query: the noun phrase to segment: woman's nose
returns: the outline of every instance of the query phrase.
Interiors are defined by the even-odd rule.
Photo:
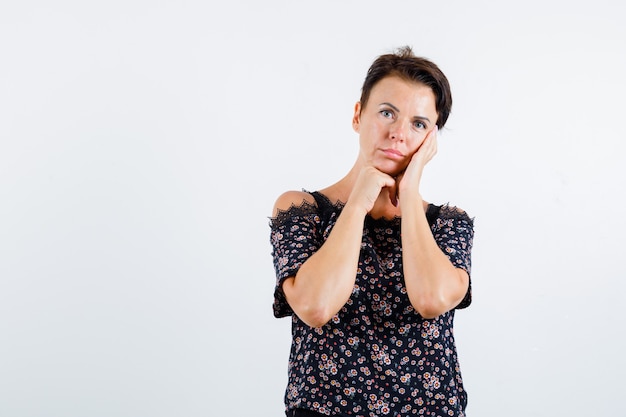
[[[407,131],[406,133],[407,128],[405,123],[401,121],[398,121],[392,125],[390,132],[390,137],[393,141],[394,140],[404,141],[406,137]]]

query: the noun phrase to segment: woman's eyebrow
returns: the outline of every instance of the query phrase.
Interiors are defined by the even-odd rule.
[[[384,102],[379,104],[381,105],[379,106],[386,105],[392,108],[394,111],[399,112],[401,111],[398,108],[392,104],[388,102]]]
[[[379,104],[381,105],[379,106],[385,105],[390,107],[395,111],[399,113],[400,111],[397,107],[392,104],[388,102],[384,102]],[[413,118],[417,119],[424,120],[430,123],[430,119],[428,117],[424,116],[416,116]]]
[[[424,116],[415,116],[414,119],[427,121],[428,122],[430,123],[430,119],[428,117]]]

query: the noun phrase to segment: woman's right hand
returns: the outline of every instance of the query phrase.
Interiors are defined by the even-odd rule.
[[[389,175],[371,166],[367,166],[361,170],[352,190],[347,203],[363,209],[368,214],[373,208],[376,201],[384,188],[388,188],[389,195],[392,204],[397,205],[396,194],[396,180]]]

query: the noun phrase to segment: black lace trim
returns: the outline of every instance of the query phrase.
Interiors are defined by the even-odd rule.
[[[315,197],[318,202],[320,199],[327,204],[326,205],[334,208],[338,210],[340,210],[344,208],[346,203],[340,200],[335,201],[337,202],[332,202],[327,196],[323,194],[318,191],[312,192],[305,190],[302,191],[312,194]],[[321,198],[316,198],[319,197]]]
[[[292,203],[290,207],[285,210],[278,209],[277,215],[273,217],[269,217],[270,227],[277,227],[283,224],[287,220],[293,217],[304,217],[314,215],[319,215],[319,209],[317,204],[313,203],[303,200],[301,204],[297,205]]]
[[[430,224],[433,224],[439,216],[450,218],[454,218],[467,220],[473,226],[473,218],[469,218],[465,211],[455,206],[452,206],[448,203],[439,206],[432,203],[430,203],[427,210],[427,215]],[[318,196],[326,203],[327,207],[331,207],[340,212],[346,204],[340,200],[333,202],[325,195],[319,192],[310,192],[306,190],[302,190],[308,193]],[[368,214],[365,219],[371,224],[379,224],[386,225],[390,223],[396,223],[401,220],[401,216],[395,216],[392,218],[381,217],[379,218],[375,218]],[[322,211],[325,207],[321,207]]]
[[[304,189],[301,191],[311,194],[317,202],[311,203],[303,199],[302,203],[298,205],[292,203],[288,209],[284,210],[279,209],[277,215],[273,217],[269,217],[270,226],[275,227],[279,226],[291,217],[304,217],[312,215],[319,215],[329,210],[339,212],[344,208],[345,202],[339,201],[333,202],[325,195],[319,192],[312,192]],[[431,203],[428,208],[427,215],[430,224],[434,223],[438,217],[445,218],[452,218],[467,221],[473,228],[474,222],[474,218],[468,216],[465,211],[448,203],[438,206]],[[373,218],[369,214],[365,217],[367,222],[374,225],[385,225],[401,221],[401,216],[395,216],[390,219],[384,217],[378,218]],[[321,200],[324,203],[322,207],[318,204]]]
[[[455,206],[451,206],[447,203],[441,206],[440,213],[441,217],[446,218],[451,218],[458,219],[467,221],[473,228],[474,222],[475,217],[470,217],[465,211]]]
[[[340,200],[333,202],[325,195],[319,192],[312,192],[318,202],[321,200],[324,202],[324,206],[321,211],[330,210],[337,212],[339,212],[344,208],[346,203]],[[392,218],[387,218],[383,217],[377,218],[372,217],[370,214],[367,214],[365,218],[365,222],[372,225],[382,225],[384,226],[397,223],[401,220],[401,216],[395,216]]]

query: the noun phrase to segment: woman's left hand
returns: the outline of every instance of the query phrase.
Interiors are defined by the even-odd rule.
[[[437,153],[437,145],[438,127],[431,130],[418,149],[413,155],[405,171],[396,178],[398,199],[401,201],[402,195],[407,193],[419,195],[419,188],[424,167]]]

